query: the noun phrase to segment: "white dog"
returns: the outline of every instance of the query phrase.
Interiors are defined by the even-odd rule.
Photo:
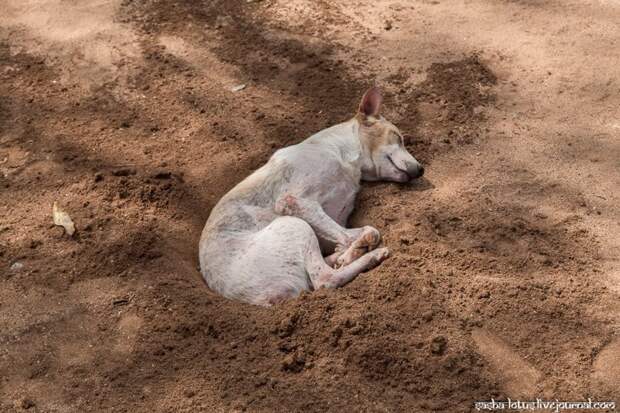
[[[402,135],[396,127],[379,115],[382,98],[378,88],[371,88],[365,94],[353,119],[321,131],[298,144],[278,150],[267,163],[228,192],[213,209],[202,233],[199,246],[200,269],[209,287],[226,297],[259,305],[271,305],[296,296],[303,290],[342,286],[363,272],[375,267],[390,255],[387,248],[376,248],[380,242],[380,233],[371,226],[353,229],[345,228],[362,180],[407,182],[422,175],[425,169],[405,149]]]

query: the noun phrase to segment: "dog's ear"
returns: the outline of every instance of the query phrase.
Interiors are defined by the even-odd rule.
[[[360,103],[359,108],[359,113],[367,117],[370,116],[375,116],[379,114],[381,104],[383,99],[379,87],[371,87],[364,95]]]

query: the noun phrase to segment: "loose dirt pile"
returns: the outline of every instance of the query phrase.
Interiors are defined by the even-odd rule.
[[[531,4],[503,4],[490,11],[481,4],[449,7],[436,2],[379,2],[373,6],[296,1],[89,1],[79,5],[40,0],[28,6],[8,0],[0,30],[0,410],[53,412],[86,411],[470,411],[474,401],[509,397],[567,399],[618,397],[618,302],[612,279],[619,207],[612,192],[618,148],[605,124],[578,136],[565,130],[566,122],[577,131],[592,115],[572,108],[576,93],[592,104],[600,119],[612,119],[618,106],[600,97],[597,79],[583,80],[592,87],[557,94],[557,83],[547,84],[547,70],[530,74],[520,68],[533,58],[521,42],[509,50],[478,38],[451,46],[440,34],[478,29],[477,23],[500,34],[495,19],[507,19],[506,27],[516,30],[515,16],[534,20],[557,13]],[[224,193],[268,159],[273,151],[351,116],[364,90],[376,82],[386,90],[385,115],[405,132],[408,149],[426,166],[427,177],[411,185],[368,184],[361,193],[350,226],[373,225],[380,230],[393,257],[343,289],[310,293],[269,310],[228,301],[208,291],[197,269],[197,241],[209,211]],[[57,201],[76,223],[77,233],[71,238],[51,222],[52,203]],[[574,56],[567,55],[547,64],[567,79]],[[94,23],[73,25],[85,16],[98,16]],[[600,139],[592,152],[583,136]],[[612,75],[605,92],[619,86]],[[230,91],[237,84],[248,84],[242,91]],[[577,54],[583,38],[572,46]]]

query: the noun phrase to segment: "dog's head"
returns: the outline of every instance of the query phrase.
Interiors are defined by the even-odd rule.
[[[379,114],[382,100],[381,94],[378,88],[374,87],[367,91],[361,101],[356,118],[359,123],[359,136],[363,151],[362,179],[368,181],[382,181],[407,182],[422,176],[425,168],[405,149],[403,137],[398,128]]]

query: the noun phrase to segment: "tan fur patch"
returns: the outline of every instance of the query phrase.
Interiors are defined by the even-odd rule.
[[[357,118],[360,124],[360,139],[366,148],[372,153],[373,153],[379,148],[386,145],[400,143],[392,136],[395,135],[400,139],[401,134],[397,127],[390,122],[384,119],[364,116],[362,113],[358,113]]]

